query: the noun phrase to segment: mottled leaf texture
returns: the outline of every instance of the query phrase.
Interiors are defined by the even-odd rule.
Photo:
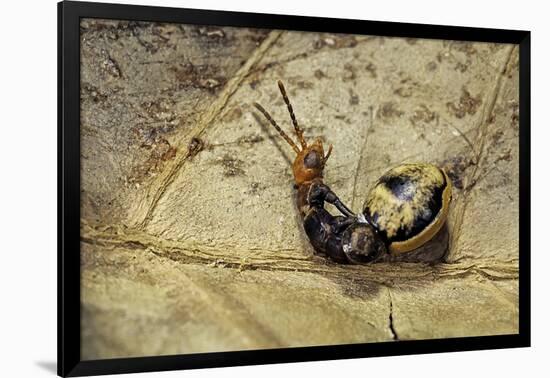
[[[513,45],[280,31],[86,19],[81,21],[81,227],[82,359],[90,359],[437,338],[518,333],[518,47]],[[430,162],[446,168],[453,183],[453,202],[437,260],[422,258],[421,253],[364,266],[335,264],[312,254],[293,201],[292,150],[251,104],[256,101],[264,106],[291,136],[293,127],[275,81],[283,80],[307,139],[318,137],[335,148],[325,170],[325,182],[356,212],[360,211],[371,184],[389,168],[403,162]]]

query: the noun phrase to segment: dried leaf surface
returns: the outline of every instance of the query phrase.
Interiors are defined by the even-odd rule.
[[[512,45],[274,31],[93,20],[82,21],[82,117],[82,355],[86,359],[167,354],[516,333],[518,329],[518,48]],[[251,105],[256,100],[290,133],[290,119],[276,86],[278,78],[284,81],[298,118],[308,138],[320,137],[335,148],[326,168],[325,180],[354,211],[360,211],[370,186],[386,170],[401,162],[426,161],[446,167],[453,181],[453,203],[445,236],[442,262],[391,261],[367,266],[340,266],[313,255],[293,202],[292,151]]]

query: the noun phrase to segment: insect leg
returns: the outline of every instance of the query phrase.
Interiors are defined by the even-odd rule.
[[[326,184],[318,183],[313,185],[311,189],[310,189],[308,201],[313,206],[319,206],[323,207],[325,201],[326,202],[333,204],[341,213],[347,217],[351,217],[355,218],[356,216],[338,197]]]
[[[356,216],[345,204],[341,202],[341,201],[336,195],[334,192],[330,191],[329,193],[328,191],[326,198],[325,197],[326,202],[333,204],[341,213],[348,217],[352,217],[355,218]]]
[[[339,234],[349,226],[357,221],[358,220],[354,217],[335,216],[332,225],[333,232]]]

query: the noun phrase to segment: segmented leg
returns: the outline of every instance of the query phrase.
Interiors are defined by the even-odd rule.
[[[311,206],[324,207],[324,202],[332,203],[341,213],[347,217],[351,217],[355,218],[356,216],[337,196],[326,184],[320,183],[314,183],[309,192],[308,201]]]

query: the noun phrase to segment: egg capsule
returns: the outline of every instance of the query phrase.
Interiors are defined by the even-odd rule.
[[[385,242],[390,253],[395,254],[411,251],[421,246],[433,238],[442,227],[447,217],[452,196],[451,183],[445,171],[435,165],[422,163],[404,164],[395,167],[388,171],[379,179],[368,193],[364,207],[363,213],[367,221],[377,230],[378,234]]]

